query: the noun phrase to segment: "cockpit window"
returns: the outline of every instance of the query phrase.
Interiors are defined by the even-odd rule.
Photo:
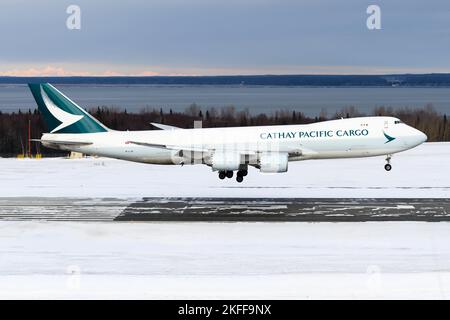
[[[398,120],[397,120],[393,123],[397,124],[404,123],[402,121]]]

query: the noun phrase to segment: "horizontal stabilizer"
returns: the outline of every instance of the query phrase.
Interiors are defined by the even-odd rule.
[[[162,130],[176,130],[183,129],[175,126],[173,126],[167,125],[158,123],[152,123],[150,124]]]
[[[30,141],[39,142],[48,144],[61,145],[90,145],[93,143],[91,142],[72,141],[50,140],[32,139],[30,139]]]

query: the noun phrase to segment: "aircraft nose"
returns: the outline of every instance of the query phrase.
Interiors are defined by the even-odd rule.
[[[412,135],[413,139],[412,139],[414,144],[418,145],[426,141],[427,141],[428,138],[426,134],[421,131],[414,128],[411,129],[413,129],[413,133]]]
[[[426,134],[420,131],[419,130],[420,134],[420,138],[422,143],[426,141],[427,141],[428,138]]]

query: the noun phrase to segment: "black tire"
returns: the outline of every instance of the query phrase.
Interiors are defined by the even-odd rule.
[[[247,176],[248,172],[249,171],[243,170],[239,170],[238,172],[237,170],[237,175],[244,177]]]
[[[243,176],[239,175],[236,176],[236,181],[239,183],[243,182]]]
[[[389,164],[386,164],[384,167],[386,171],[390,171],[392,168],[393,167]]]
[[[233,171],[227,171],[226,174],[227,178],[232,178],[233,176]]]
[[[223,180],[223,178],[224,180],[226,176],[225,172],[221,171],[220,173],[219,171],[219,179]]]

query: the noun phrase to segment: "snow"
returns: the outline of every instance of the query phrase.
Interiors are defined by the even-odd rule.
[[[0,224],[0,298],[125,298],[144,299],[153,298],[184,299],[207,298],[260,299],[301,298],[305,299],[400,298],[450,298],[450,223],[401,222],[343,223],[159,223],[35,222],[2,222]]]
[[[40,196],[53,197],[107,197],[128,198],[151,197],[253,197],[257,198],[278,197],[381,197],[423,197],[446,198],[450,196],[450,143],[426,143],[416,148],[394,155],[392,162],[393,170],[387,173],[383,167],[385,162],[383,157],[328,160],[313,160],[289,163],[289,172],[282,174],[261,174],[258,170],[251,168],[243,184],[238,184],[235,179],[219,180],[209,167],[202,165],[169,166],[141,164],[118,160],[102,158],[68,159],[61,158],[33,160],[28,159],[20,160],[8,158],[0,159],[1,176],[0,185],[0,196],[7,197]]]
[[[273,299],[288,298],[318,299],[353,298],[386,299],[429,298],[450,299],[450,223],[399,222],[283,223],[179,223],[0,221],[0,298],[57,298],[194,299],[198,298],[227,299]],[[230,180],[221,181],[206,166],[156,166],[102,158],[21,160],[0,158],[0,197],[12,205],[17,197],[55,197],[106,198],[113,202],[145,197],[253,197],[258,198],[291,197],[379,197],[449,198],[450,192],[450,143],[427,143],[417,148],[394,156],[392,172],[384,172],[384,158],[319,160],[290,163],[289,173],[267,175],[251,170],[242,185]]]

